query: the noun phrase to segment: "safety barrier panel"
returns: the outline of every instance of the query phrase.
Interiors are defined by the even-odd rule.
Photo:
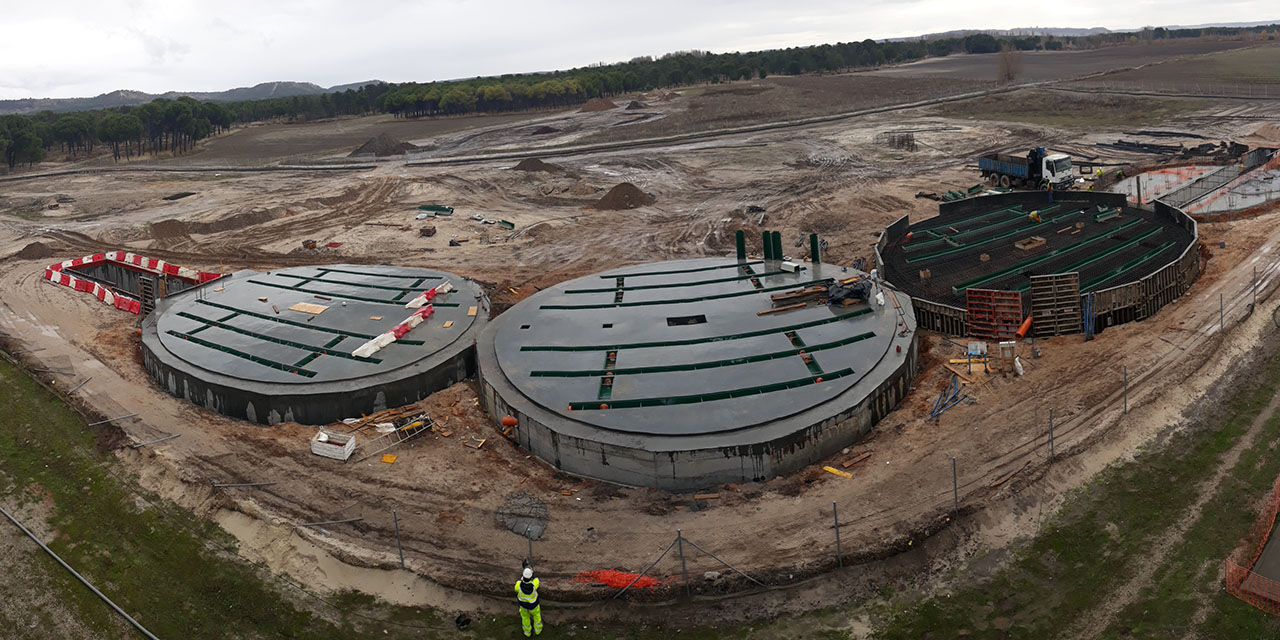
[[[77,277],[67,271],[108,262],[119,264],[129,268],[199,284],[213,280],[223,275],[218,273],[204,272],[171,264],[161,260],[123,251],[110,251],[64,261],[46,267],[43,279],[81,291],[91,293],[101,301],[124,311],[135,314],[142,314],[142,301],[136,297],[103,285],[86,278]]]
[[[1280,615],[1280,582],[1253,572],[1252,569],[1265,548],[1274,526],[1277,515],[1280,511],[1280,479],[1278,477],[1267,498],[1261,513],[1242,542],[1224,562],[1225,586],[1228,593],[1268,613]]]

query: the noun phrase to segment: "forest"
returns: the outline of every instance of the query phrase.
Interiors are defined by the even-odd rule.
[[[116,161],[146,154],[179,154],[191,150],[197,141],[228,130],[232,125],[262,121],[303,122],[335,117],[386,113],[401,117],[424,117],[564,108],[597,97],[607,97],[630,92],[787,75],[834,73],[960,53],[979,54],[1010,50],[1054,50],[1093,48],[1169,38],[1260,36],[1275,39],[1277,25],[1271,26],[1165,30],[1161,28],[1073,37],[1035,36],[996,37],[982,32],[953,38],[852,42],[742,53],[674,52],[657,57],[643,56],[625,62],[546,73],[513,74],[454,81],[370,85],[328,94],[221,103],[197,101],[191,98],[159,99],[139,106],[70,113],[0,116],[0,151],[9,170],[41,161],[48,153],[61,152],[73,158],[106,146]]]

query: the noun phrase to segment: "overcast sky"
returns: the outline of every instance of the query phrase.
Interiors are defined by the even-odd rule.
[[[958,29],[998,29],[1035,26],[1131,28],[1144,26],[1280,19],[1274,0],[1125,0],[1026,1],[952,0],[766,0],[562,0],[556,3],[531,0],[421,0],[413,3],[376,0],[207,0],[199,3],[186,0],[0,0],[0,98],[93,96],[120,88],[145,91],[216,91],[276,80],[305,81],[327,86],[365,80],[424,81],[567,68],[682,50],[740,51],[908,36]]]

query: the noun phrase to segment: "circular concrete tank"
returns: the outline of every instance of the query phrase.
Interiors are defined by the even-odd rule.
[[[144,365],[162,386],[173,394],[226,415],[266,424],[291,421],[307,424],[323,424],[414,402],[474,374],[474,342],[488,316],[479,306],[480,287],[454,274],[421,268],[355,265],[328,265],[263,272],[245,271],[157,301],[155,311],[144,319],[142,329]],[[398,326],[417,310],[405,304],[447,281],[454,289],[431,300],[433,314],[395,341],[368,356],[352,354],[360,346]]]
[[[843,306],[810,302],[806,307],[759,315],[775,307],[771,296],[865,275],[833,265],[806,264],[793,273],[777,261],[739,261],[728,257],[640,265],[584,277],[543,290],[505,312],[486,327],[477,346],[484,404],[496,421],[510,415],[519,421],[514,433],[521,445],[563,471],[623,484],[689,491],[721,483],[764,480],[812,463],[858,440],[905,395],[916,366],[915,322],[909,298],[874,285],[870,302]],[[883,291],[883,306],[873,297]]]

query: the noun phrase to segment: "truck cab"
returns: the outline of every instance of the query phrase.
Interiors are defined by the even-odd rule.
[[[1061,153],[1053,153],[1044,156],[1041,174],[1043,184],[1051,185],[1055,190],[1064,190],[1069,188],[1074,182],[1073,166],[1069,156]]]

